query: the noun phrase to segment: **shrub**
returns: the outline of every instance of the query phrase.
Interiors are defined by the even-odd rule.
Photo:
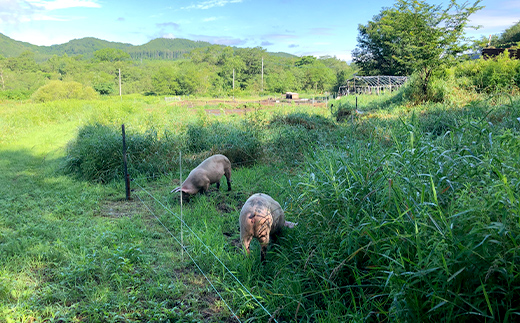
[[[493,59],[482,59],[465,62],[460,64],[454,68],[454,76],[458,81],[462,78],[470,78],[472,85],[478,92],[491,93],[506,92],[517,91],[520,86],[518,75],[518,71],[520,71],[520,61],[509,58],[508,52],[505,52]]]
[[[31,94],[31,91],[27,90],[3,90],[5,91],[0,91],[0,99],[13,100],[24,100],[30,98]]]
[[[54,80],[41,87],[32,95],[32,99],[38,102],[46,102],[55,100],[68,99],[82,99],[86,100],[93,99],[97,98],[97,94],[93,88],[85,86],[80,83],[72,81],[70,82],[65,82],[57,80]]]
[[[233,164],[240,165],[255,163],[261,156],[261,143],[256,133],[253,129],[246,129],[230,123],[226,124],[216,122],[206,126],[199,124],[192,124],[188,126],[186,133],[186,142],[188,151],[193,153],[210,152],[213,154],[218,153],[226,155]]]
[[[115,92],[114,84],[111,82],[97,82],[99,83],[94,83],[93,86],[94,90],[100,94],[101,95],[109,95]]]
[[[98,124],[84,126],[80,131],[76,139],[69,144],[63,168],[66,173],[75,175],[78,179],[104,183],[124,178],[122,151],[122,137],[120,128]],[[168,133],[159,141],[156,130],[151,129],[143,133],[127,133],[126,137],[127,149],[128,170],[131,176],[146,175],[151,177],[166,173],[177,166],[178,161],[176,152],[181,148],[181,142],[178,137]]]

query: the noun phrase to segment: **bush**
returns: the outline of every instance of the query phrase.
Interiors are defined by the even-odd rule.
[[[114,93],[115,89],[114,84],[111,82],[97,82],[99,83],[94,83],[93,86],[94,90],[100,94],[101,95],[109,95],[113,93]]]
[[[54,80],[41,87],[32,95],[32,99],[38,102],[45,102],[64,99],[80,99],[87,100],[94,99],[98,97],[98,95],[95,90],[91,87],[85,86],[80,83],[72,81],[70,82],[65,82],[57,80]]]
[[[254,163],[261,157],[261,143],[254,129],[246,129],[233,124],[226,124],[215,122],[208,126],[192,124],[188,126],[186,133],[186,143],[189,152],[194,153],[208,152],[207,155],[219,153],[227,156],[233,165],[242,165]]]
[[[456,79],[469,78],[476,91],[490,94],[493,93],[518,91],[520,84],[519,74],[520,68],[520,60],[511,59],[506,51],[493,59],[482,59],[462,63],[454,68],[454,76]]]
[[[27,99],[31,97],[31,91],[25,90],[6,90],[4,91],[0,91],[0,99],[13,100],[23,100]]]
[[[460,106],[482,98],[481,94],[490,95],[501,93],[509,93],[513,94],[518,92],[520,88],[520,60],[510,59],[507,53],[503,53],[494,59],[480,59],[463,62],[451,68],[437,71],[429,80],[428,89],[428,93],[424,94],[422,90],[422,85],[419,78],[414,74],[402,89],[403,95],[407,100],[415,104],[419,104],[424,102],[445,103]]]
[[[69,144],[63,168],[65,173],[74,175],[80,179],[104,183],[114,180],[120,180],[124,179],[122,148],[122,137],[120,128],[98,124],[84,126],[80,131],[76,139]],[[166,173],[178,165],[177,153],[181,146],[179,138],[167,132],[160,141],[156,132],[152,129],[147,131],[143,134],[137,133],[126,133],[128,170],[132,177],[140,175],[146,175],[151,177]]]

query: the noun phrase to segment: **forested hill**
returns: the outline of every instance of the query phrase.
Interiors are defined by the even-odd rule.
[[[170,60],[175,59],[182,58],[184,53],[190,52],[192,49],[210,46],[210,43],[201,41],[193,41],[185,39],[173,39],[159,38],[142,45],[136,46],[127,43],[113,42],[90,37],[79,39],[75,39],[63,44],[48,46],[39,46],[28,43],[14,40],[0,33],[0,55],[7,57],[15,57],[28,50],[34,52],[36,61],[43,61],[54,55],[61,56],[65,54],[70,56],[77,55],[82,55],[86,58],[92,58],[95,51],[106,48],[120,49],[127,53],[134,59],[166,59]]]
[[[33,45],[29,43],[14,40],[0,33],[0,55],[6,57],[10,57],[19,56],[23,52],[28,50],[33,51],[38,51],[39,46]]]

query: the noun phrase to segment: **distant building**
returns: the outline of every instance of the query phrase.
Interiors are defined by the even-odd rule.
[[[298,93],[290,92],[286,92],[286,99],[298,100],[299,99],[299,95]]]

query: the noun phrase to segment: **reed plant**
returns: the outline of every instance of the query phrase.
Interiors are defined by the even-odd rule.
[[[520,184],[518,155],[520,124],[496,125],[490,122],[491,114],[500,112],[488,107],[486,114],[468,110],[459,112],[456,124],[449,121],[455,114],[438,115],[428,125],[422,125],[415,113],[388,125],[393,146],[373,144],[377,136],[362,136],[354,130],[347,146],[322,149],[306,155],[305,168],[297,185],[291,185],[285,199],[290,206],[287,212],[298,225],[297,230],[287,231],[282,240],[269,256],[275,258],[264,266],[253,269],[253,275],[264,277],[254,282],[254,289],[269,290],[268,305],[277,311],[280,321],[465,321],[484,320],[505,322],[518,320],[520,305],[517,301],[518,294],[519,256],[517,250],[520,219]],[[504,108],[518,114],[518,103]],[[445,125],[446,129],[432,127],[438,119]]]

